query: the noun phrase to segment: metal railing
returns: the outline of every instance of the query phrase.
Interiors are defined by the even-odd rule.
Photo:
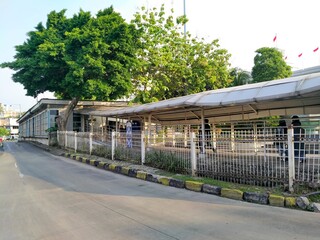
[[[178,173],[191,174],[231,182],[271,187],[281,185],[287,185],[292,186],[293,182],[306,183],[320,183],[320,156],[319,152],[320,146],[319,132],[320,124],[318,120],[303,126],[304,132],[295,131],[296,127],[282,128],[273,123],[267,121],[245,122],[231,122],[213,126],[210,132],[206,132],[204,139],[199,125],[175,125],[171,126],[149,125],[143,131],[125,132],[86,133],[64,132],[58,132],[58,141],[59,145],[69,149],[102,155],[114,159],[135,162]],[[287,119],[287,123],[292,120]]]

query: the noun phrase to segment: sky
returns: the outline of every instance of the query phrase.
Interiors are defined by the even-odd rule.
[[[207,0],[0,0],[0,63],[14,61],[15,46],[23,43],[27,38],[27,32],[32,31],[39,22],[46,23],[47,14],[54,10],[59,11],[67,8],[67,16],[70,17],[81,9],[89,11],[94,15],[100,10],[113,6],[127,21],[131,20],[134,13],[138,11],[141,6],[158,7],[163,3],[169,8],[173,8],[176,15],[184,15],[184,1],[185,3],[185,12],[189,21],[185,27],[192,35],[203,38],[208,42],[218,38],[221,48],[227,49],[231,56],[230,62],[232,67],[237,67],[247,71],[251,71],[256,50],[262,47],[276,47],[281,50],[286,58],[287,63],[291,66],[293,70],[297,70],[320,65],[320,48],[317,52],[312,51],[320,46],[320,32],[318,28],[320,7],[320,0]],[[52,92],[39,95],[37,99],[25,95],[26,91],[21,84],[13,82],[11,77],[14,72],[9,69],[0,69],[0,102],[18,111],[26,111],[43,98],[53,98]]]

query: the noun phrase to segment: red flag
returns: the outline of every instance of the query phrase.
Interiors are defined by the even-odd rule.
[[[302,53],[301,53],[297,56],[300,57],[302,56]]]
[[[314,49],[313,52],[315,52],[319,50],[319,47],[318,47]]]
[[[277,35],[275,35],[274,39],[273,37],[273,42],[275,42],[277,38]]]

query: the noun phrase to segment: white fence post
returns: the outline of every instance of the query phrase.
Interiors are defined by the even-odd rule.
[[[258,140],[257,142],[258,138],[258,130],[257,123],[254,123],[253,126],[253,134],[254,148],[254,152],[257,153],[258,151]]]
[[[63,132],[65,133],[65,145],[64,143],[65,146],[63,147],[67,148],[67,131]]]
[[[197,166],[196,161],[196,145],[194,140],[195,138],[196,137],[194,132],[191,132],[190,137],[191,158],[191,164],[192,176],[196,176],[196,164]]]
[[[188,138],[188,126],[185,125],[184,128],[184,147],[187,148],[188,144],[188,140],[187,142]]]
[[[60,132],[61,131],[57,130],[57,143],[59,147],[60,145],[60,141],[59,140],[60,136]]]
[[[141,164],[144,165],[145,161],[145,150],[146,152],[145,143],[145,138],[144,131],[141,131]]]
[[[215,124],[212,124],[212,145],[215,152],[217,149],[217,139],[216,132],[216,128]]]
[[[293,138],[294,132],[292,127],[288,127],[287,133],[288,135],[288,161],[289,179],[289,191],[292,192],[294,191],[293,186],[293,182],[295,178],[295,166],[294,149],[294,143]]]
[[[92,153],[92,135],[93,135],[90,131],[89,136],[89,152],[91,156]]]
[[[115,153],[116,141],[116,132],[114,131],[112,131],[111,137],[112,135],[111,144],[111,159],[114,160]]]
[[[74,136],[75,140],[74,144],[75,144],[74,148],[75,150],[75,154],[77,151],[77,132],[74,132]]]
[[[231,151],[234,152],[235,150],[235,134],[234,123],[231,123]]]

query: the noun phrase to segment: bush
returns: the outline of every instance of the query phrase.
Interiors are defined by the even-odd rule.
[[[111,149],[105,146],[97,146],[93,149],[92,154],[94,155],[102,157],[109,159],[113,158],[112,157],[112,153]]]
[[[116,147],[115,152],[115,159],[118,160],[131,162],[140,164],[141,162],[141,155],[136,149],[132,148],[128,148],[124,146],[120,145],[121,146]]]
[[[191,168],[191,163],[189,162],[184,166],[182,167],[183,163],[185,163],[185,160],[184,160],[176,154],[173,152],[168,152],[160,150],[156,151],[147,152],[145,161],[146,165],[160,169],[174,173],[178,173],[183,174],[187,173],[189,171],[187,170]]]

